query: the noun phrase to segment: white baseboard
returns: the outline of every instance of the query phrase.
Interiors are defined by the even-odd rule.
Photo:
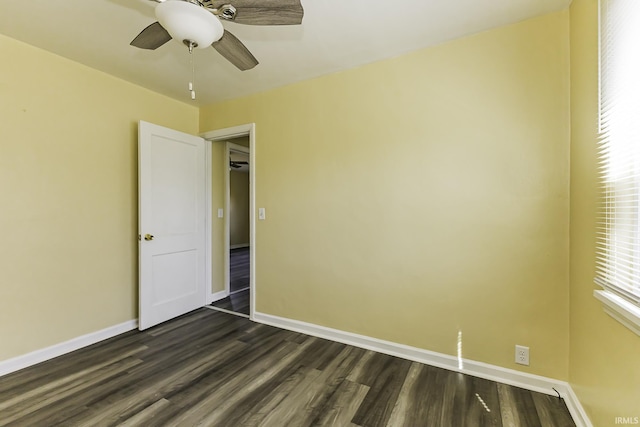
[[[242,248],[250,247],[250,244],[248,243],[244,243],[242,244],[238,244],[232,245],[230,246],[230,250]]]
[[[594,427],[590,420],[587,414],[570,384],[567,384],[565,402],[570,412],[577,427]]]
[[[135,319],[91,333],[42,349],[20,356],[0,362],[0,376],[8,374],[25,368],[54,358],[79,349],[132,330],[138,328],[138,321]]]
[[[209,293],[207,300],[207,305],[224,298],[228,296],[227,292],[223,290],[215,293]]]
[[[580,427],[593,427],[570,385],[566,382],[475,361],[462,358],[463,369],[459,369],[459,361],[457,357],[370,337],[276,316],[255,312],[253,317],[254,321],[284,329],[290,330],[374,351],[441,368],[499,382],[550,395],[556,395],[555,388],[564,399],[576,425]]]

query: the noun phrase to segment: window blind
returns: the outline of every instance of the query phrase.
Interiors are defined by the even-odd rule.
[[[635,304],[640,306],[640,92],[640,0],[600,0],[600,72],[599,167],[601,194],[598,217],[596,283]]]

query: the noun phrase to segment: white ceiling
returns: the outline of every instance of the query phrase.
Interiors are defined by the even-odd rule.
[[[566,8],[570,0],[303,0],[305,16],[301,26],[260,27],[224,22],[224,26],[241,40],[261,63],[253,69],[242,73],[211,48],[195,51],[197,106],[246,95],[395,56],[466,35]],[[155,2],[146,0],[0,0],[0,33],[25,42],[185,102],[191,102],[187,89],[190,73],[188,50],[180,42],[170,42],[153,52],[130,47],[129,42],[145,27],[155,21],[154,12]]]

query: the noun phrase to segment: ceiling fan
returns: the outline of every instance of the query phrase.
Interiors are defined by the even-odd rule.
[[[211,46],[240,70],[249,70],[259,63],[244,44],[222,26],[222,20],[249,25],[297,25],[301,24],[304,13],[300,0],[151,0],[157,2],[155,13],[158,20],[144,29],[130,44],[135,47],[152,50],[156,49],[173,39],[183,43],[188,47],[190,52],[195,48],[204,48]]]
[[[250,164],[246,161],[234,161],[230,160],[230,167],[237,169],[242,168],[242,165],[246,165]]]

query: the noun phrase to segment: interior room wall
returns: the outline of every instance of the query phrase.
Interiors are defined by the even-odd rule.
[[[198,132],[198,109],[9,38],[0,35],[0,51],[4,57],[0,72],[0,193],[3,199],[0,214],[0,283],[0,361],[11,358],[137,318],[137,124],[140,119],[191,133]]]
[[[241,137],[237,137],[231,140],[232,143],[238,145],[249,148],[250,146],[249,136],[242,136]]]
[[[242,245],[249,245],[250,240],[249,225],[249,172],[232,171],[230,173],[230,246],[233,248]]]
[[[570,10],[571,24],[571,261],[570,375],[570,381],[580,400],[596,426],[614,425],[616,417],[640,417],[640,337],[613,319],[604,312],[600,303],[593,297],[595,266],[596,218],[598,193],[597,141],[598,137],[598,0],[573,0]]]
[[[257,206],[266,208],[267,220],[257,222],[257,311],[454,355],[462,333],[462,357],[560,379],[568,378],[569,278],[569,14],[565,10],[395,58],[240,99],[223,102],[200,109],[200,130],[205,131],[247,123],[256,122],[256,180]],[[514,364],[514,344],[527,345],[531,350],[531,367]]]

